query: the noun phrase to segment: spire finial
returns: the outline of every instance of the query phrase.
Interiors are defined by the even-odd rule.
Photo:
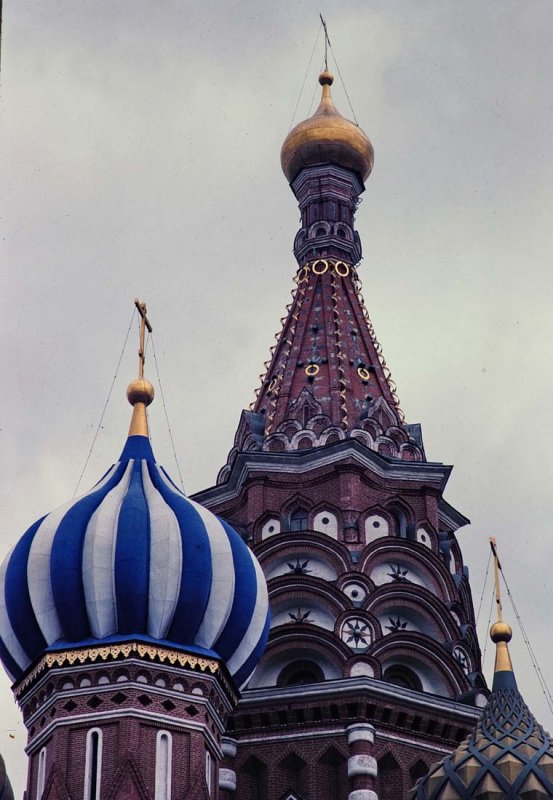
[[[138,378],[130,383],[127,389],[127,399],[133,407],[133,412],[128,436],[149,436],[146,409],[154,399],[154,389],[151,383],[144,378],[145,350],[145,336],[146,328],[150,334],[153,330],[147,316],[147,306],[136,298],[134,302],[141,318],[140,325],[138,357],[139,355]]]
[[[490,537],[490,545],[494,560],[495,594],[497,614],[497,620],[490,629],[490,637],[496,645],[496,654],[493,689],[516,687],[508,645],[512,637],[512,629],[503,619],[501,598],[500,577],[501,564],[499,560],[496,541],[494,537]]]

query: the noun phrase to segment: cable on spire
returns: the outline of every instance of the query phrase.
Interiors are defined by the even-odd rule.
[[[299,106],[309,71],[321,32],[321,25],[318,28],[317,34],[311,53],[304,77],[301,86],[297,101],[294,109],[289,128],[289,132],[292,129],[293,123]]]
[[[103,407],[98,425],[94,434],[92,442],[87,456],[73,493],[72,498],[75,497],[90,459],[98,436],[100,431],[107,407],[109,403],[114,386],[116,380],[126,347],[133,322],[137,312],[135,307],[132,313],[131,319],[128,327],[112,381]]]
[[[169,419],[163,389],[157,358],[157,357],[153,335],[151,332],[150,337],[152,345],[152,350],[157,377],[159,387],[168,430],[174,457],[182,490],[185,493],[184,485],[180,467],[175,446],[172,430]]]

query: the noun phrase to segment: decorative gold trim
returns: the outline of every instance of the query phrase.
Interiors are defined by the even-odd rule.
[[[320,367],[316,364],[309,364],[305,369],[305,373],[308,377],[312,377],[316,376],[319,372],[320,371]]]
[[[365,368],[360,366],[359,368],[358,366],[357,372],[358,376],[364,381],[369,381],[370,379],[370,374],[369,370]]]
[[[347,277],[350,272],[350,268],[348,264],[343,261],[338,261],[334,263],[334,269],[337,275],[341,277]]]
[[[321,275],[327,272],[329,268],[329,264],[328,260],[324,259],[317,259],[311,266],[312,272],[316,275]],[[318,264],[323,264],[323,269],[320,270],[316,268]]]
[[[303,282],[307,280],[309,276],[309,271],[308,266],[303,266],[305,267],[302,267],[298,274],[297,279],[298,284]]]
[[[181,667],[186,667],[214,674],[220,671],[220,664],[217,660],[198,656],[154,645],[133,642],[97,647],[92,647],[45,654],[35,667],[13,691],[17,699],[22,693],[42,672],[55,666],[61,667],[67,665],[91,663],[99,661],[115,660],[122,656],[127,659],[131,654],[136,654],[141,658],[146,658],[152,661],[158,659],[161,663],[168,662],[173,665],[178,663]]]

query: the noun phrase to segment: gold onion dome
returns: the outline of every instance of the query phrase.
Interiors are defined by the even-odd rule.
[[[331,164],[354,171],[365,181],[370,174],[373,166],[374,154],[373,148],[367,136],[360,127],[340,114],[333,103],[330,88],[334,80],[333,75],[326,70],[319,75],[319,82],[322,87],[322,96],[319,106],[314,114],[294,127],[284,141],[281,151],[281,163],[283,171],[288,181],[292,182],[302,169],[316,165]]]
[[[526,705],[517,687],[508,648],[512,633],[511,627],[500,619],[491,626],[490,636],[496,647],[496,659],[492,693],[474,730],[459,746],[456,751],[431,767],[427,775],[419,780],[408,796],[408,800],[524,800],[546,800],[553,797],[553,743],[549,735],[536,720]]]

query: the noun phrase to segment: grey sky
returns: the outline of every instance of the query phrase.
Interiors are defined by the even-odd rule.
[[[357,116],[375,146],[375,168],[356,219],[365,250],[361,270],[365,299],[409,421],[422,422],[428,458],[456,465],[446,496],[474,521],[459,537],[472,575],[476,606],[488,555],[487,535],[496,534],[512,589],[549,683],[553,683],[549,644],[551,608],[553,435],[549,407],[551,401],[553,160],[552,149],[553,6],[549,0],[432,0],[386,0],[326,2],[175,2],[18,2],[4,4],[0,161],[2,175],[0,309],[4,393],[0,427],[0,555],[4,554],[34,520],[71,496],[91,443],[137,296],[148,302],[168,410],[188,492],[211,484],[230,447],[241,409],[249,405],[290,292],[295,265],[291,250],[299,214],[280,170],[279,157],[317,31],[319,9],[327,15],[332,42]],[[134,336],[128,349],[82,488],[92,484],[120,454],[130,414],[123,393],[136,368]],[[2,678],[0,741],[18,796],[22,793],[25,769],[23,729],[6,680]],[[553,724],[515,625],[513,653],[524,695],[541,722]],[[159,393],[151,412],[154,448],[160,462],[176,473]],[[318,47],[296,120],[307,116],[322,55]],[[350,113],[338,79],[333,92],[339,110]],[[486,595],[480,629],[487,623],[490,595]],[[151,358],[146,373],[158,384]]]

